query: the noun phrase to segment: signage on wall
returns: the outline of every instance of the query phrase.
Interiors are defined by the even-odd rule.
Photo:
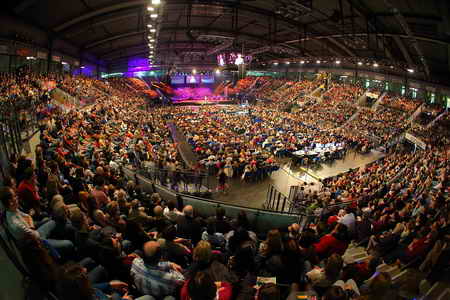
[[[0,45],[0,54],[8,54],[8,45]]]
[[[33,54],[32,50],[25,48],[19,48],[17,49],[16,50],[16,54],[20,56],[26,56],[24,57],[33,56]]]
[[[37,53],[37,58],[40,59],[47,59],[47,53],[39,51]]]

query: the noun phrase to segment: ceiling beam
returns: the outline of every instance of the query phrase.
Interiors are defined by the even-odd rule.
[[[395,7],[391,1],[392,0],[384,0],[384,1],[386,5],[395,15],[397,21],[401,26],[404,32],[406,33],[419,57],[420,64],[423,66],[426,76],[428,77],[430,76],[430,72],[429,67],[421,48],[420,47],[417,40],[414,35],[405,18],[399,10]]]
[[[309,36],[299,39],[288,41],[284,43],[298,43],[302,41],[305,41],[313,39],[327,39],[331,37],[334,38],[350,37],[354,37],[358,36],[360,37],[367,36],[367,32],[363,32],[359,33],[354,33],[356,34],[351,33],[337,34],[323,35],[313,36]],[[439,39],[415,35],[414,37],[417,41],[418,40],[444,45],[446,46],[450,44],[450,42],[443,40],[439,40]],[[371,33],[371,35],[375,35],[379,37],[387,36],[388,37],[392,37],[397,36],[401,38],[409,38],[409,36],[404,34],[390,33]]]
[[[101,40],[96,41],[91,43],[84,46],[83,45],[83,49],[89,49],[100,45],[105,43],[110,42],[121,39],[138,35],[146,33],[146,30],[139,30],[141,31],[136,31],[128,32],[120,34],[116,34],[108,37]]]
[[[196,30],[208,32],[218,32],[226,34],[230,34],[232,36],[236,35],[236,32],[230,29],[218,28],[213,28],[201,26],[199,27],[164,27],[164,26],[160,29],[160,33],[165,32],[181,31]],[[114,35],[88,44],[84,46],[84,49],[89,49],[100,45],[109,42],[120,39],[138,35],[143,34],[147,31],[141,30],[139,31],[135,31],[124,33]],[[241,36],[250,38],[257,41],[264,43],[267,41],[260,36],[248,33],[239,32],[236,36]]]
[[[13,9],[16,14],[19,14],[39,1],[37,0],[25,0],[21,2]]]
[[[87,13],[81,15],[65,22],[53,28],[54,31],[59,32],[68,28],[69,27],[92,18],[96,18],[100,16],[105,14],[109,14],[115,11],[122,10],[128,8],[144,5],[146,3],[148,3],[148,0],[131,0],[127,1],[123,1],[117,4],[107,6]]]
[[[170,49],[175,51],[180,50],[180,51],[188,49],[195,49],[197,50],[202,49],[206,50],[206,46],[212,44],[204,41],[194,41],[196,42],[188,41],[168,41],[166,42],[162,42],[158,44],[158,48],[155,50],[166,50]],[[128,50],[142,49],[143,48],[148,49],[147,44],[140,43],[129,46],[118,48],[112,49],[96,55],[100,58],[104,58],[116,53]]]
[[[133,11],[131,12],[126,14],[122,14],[117,16],[114,16],[103,19],[98,20],[94,20],[91,22],[85,24],[87,25],[82,25],[75,27],[73,31],[69,31],[65,34],[64,35],[68,38],[70,38],[78,35],[84,32],[88,29],[93,27],[105,25],[112,22],[119,21],[124,19],[128,19],[134,17],[138,17],[138,11]]]
[[[129,8],[139,8],[146,4],[148,4],[148,0],[128,0],[117,4],[111,5],[104,7],[98,9],[81,15],[58,25],[53,28],[54,31],[59,32],[84,21],[97,18],[100,16],[110,14],[114,12],[122,11]],[[238,8],[237,9],[262,15],[275,18],[277,20],[296,27],[300,27],[304,25],[303,24],[295,20],[283,17],[275,13],[274,11],[250,5],[240,3],[234,7]],[[188,4],[190,1],[182,0],[173,0],[165,5],[178,4]],[[206,5],[214,6],[229,7],[223,4],[213,2]]]
[[[396,36],[393,37],[393,38],[395,42],[401,51],[403,56],[408,64],[412,66],[414,64],[412,60],[409,52],[406,48],[400,37]]]
[[[342,43],[337,40],[337,39],[333,37],[329,37],[328,40],[337,46],[341,49],[347,54],[352,57],[356,56],[354,52],[352,51]]]
[[[342,53],[340,53],[328,45],[326,42],[319,39],[313,39],[312,41],[316,42],[318,44],[331,53],[332,55],[337,56],[342,56]]]

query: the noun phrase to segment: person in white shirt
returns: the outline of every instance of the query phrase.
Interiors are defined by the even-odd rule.
[[[33,220],[31,216],[19,210],[19,203],[18,198],[14,190],[9,187],[4,187],[0,189],[0,200],[5,208],[6,210],[6,219],[5,226],[19,245],[23,244],[30,237],[43,239],[47,240],[48,243],[62,254],[67,254],[72,253],[74,246],[72,242],[68,240],[61,240],[49,239],[47,238],[56,227],[55,221],[51,220],[44,223],[37,228],[36,228]]]
[[[172,222],[176,222],[178,216],[182,216],[183,214],[183,212],[178,211],[176,207],[176,203],[173,201],[169,201],[167,205],[164,209],[163,211],[163,215]]]

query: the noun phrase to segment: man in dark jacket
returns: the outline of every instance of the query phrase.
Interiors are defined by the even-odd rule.
[[[183,210],[184,215],[177,218],[177,230],[178,236],[186,239],[190,239],[193,244],[197,244],[201,237],[201,227],[198,221],[194,219],[194,214],[192,205],[186,205]]]

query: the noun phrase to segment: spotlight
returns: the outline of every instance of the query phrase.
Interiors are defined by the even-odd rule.
[[[152,42],[156,41],[152,38],[148,41]]]
[[[394,69],[394,66],[392,65],[389,67],[392,69]]]
[[[336,64],[340,64],[341,62],[342,61],[338,60],[337,59]]]
[[[303,60],[299,62],[302,64],[304,64],[306,62]]]
[[[197,70],[196,72],[196,69],[193,69],[192,72],[194,74],[196,74]]]
[[[289,61],[284,63],[287,65],[291,64],[290,63]]]
[[[161,2],[161,0],[153,0],[150,2],[154,5],[159,5]]]
[[[379,66],[378,63],[375,63],[374,62],[373,67],[377,68]]]
[[[149,31],[153,33],[156,32],[156,29],[152,28],[153,29],[149,29],[151,30]]]
[[[147,24],[148,29],[149,28],[152,28],[154,26],[151,24]]]
[[[218,69],[217,68],[215,72],[218,76],[220,74],[220,70]]]
[[[158,17],[158,14],[154,13],[156,14],[151,14],[150,17],[154,19]]]
[[[278,65],[278,62],[275,62],[272,64],[277,65]]]
[[[359,63],[357,64],[361,66],[363,63],[361,62],[357,62]]]
[[[414,73],[414,69],[408,69],[406,70],[410,73]]]
[[[322,62],[319,60],[317,60],[316,63],[319,64]]]
[[[149,6],[148,5],[147,10],[151,12],[155,10],[155,8],[151,6]]]

